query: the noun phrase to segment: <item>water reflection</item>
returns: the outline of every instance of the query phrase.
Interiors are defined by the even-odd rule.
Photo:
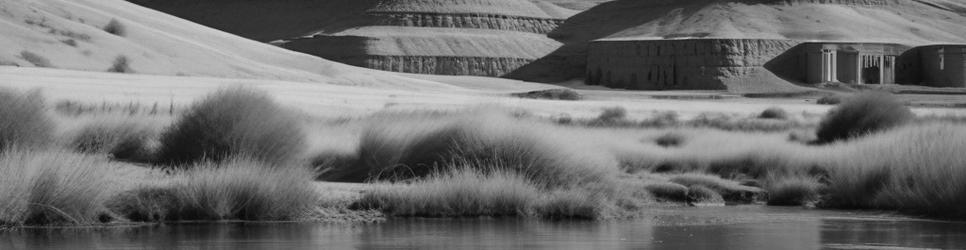
[[[872,219],[852,214],[752,207],[748,208],[677,209],[657,212],[634,221],[618,222],[552,222],[536,220],[496,219],[395,219],[384,223],[363,225],[278,223],[274,224],[186,224],[120,229],[76,230],[48,230],[34,229],[0,233],[0,249],[297,249],[515,249],[821,249],[872,249],[890,247],[943,248],[966,248],[966,224],[914,220]]]

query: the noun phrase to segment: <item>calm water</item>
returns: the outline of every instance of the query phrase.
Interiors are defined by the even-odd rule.
[[[966,224],[959,223],[919,220],[873,214],[758,207],[729,207],[725,208],[695,208],[659,209],[637,220],[616,222],[554,222],[534,220],[499,219],[395,219],[376,224],[356,225],[293,223],[259,224],[186,224],[117,229],[35,229],[0,233],[0,249],[330,249],[620,249],[910,249],[915,248],[966,249]]]

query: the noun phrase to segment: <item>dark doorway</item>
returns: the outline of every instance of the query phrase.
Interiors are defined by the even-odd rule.
[[[864,67],[862,70],[862,79],[864,84],[879,84],[881,83],[880,74],[881,71],[879,66],[867,66],[869,67]]]

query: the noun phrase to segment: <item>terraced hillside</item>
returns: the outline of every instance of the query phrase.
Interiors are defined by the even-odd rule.
[[[290,0],[260,1],[236,1],[220,0],[202,2],[181,0],[170,1],[148,0],[135,0],[135,2],[175,14],[211,26],[294,50],[353,65],[382,70],[412,73],[455,75],[501,76],[556,50],[562,44],[545,36],[576,11],[540,1],[499,0],[371,0],[302,1]]]

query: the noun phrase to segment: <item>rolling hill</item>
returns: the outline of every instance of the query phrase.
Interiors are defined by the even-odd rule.
[[[117,71],[127,73],[180,76],[198,76],[314,82],[349,85],[423,89],[453,87],[444,84],[348,66],[254,41],[197,24],[121,0],[0,0],[0,66],[39,67],[90,71]]]

